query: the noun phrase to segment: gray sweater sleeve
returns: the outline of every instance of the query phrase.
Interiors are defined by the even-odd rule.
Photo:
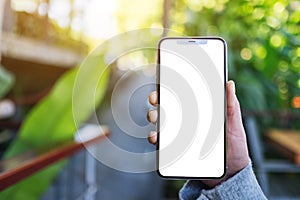
[[[263,200],[267,199],[263,193],[257,181],[253,171],[250,162],[247,167],[242,170],[235,175],[219,185],[209,190],[200,180],[195,180],[187,181],[184,186],[179,193],[180,199],[185,200],[193,200],[191,199],[204,200],[214,199],[218,200],[229,199],[239,200],[237,199],[250,200]]]

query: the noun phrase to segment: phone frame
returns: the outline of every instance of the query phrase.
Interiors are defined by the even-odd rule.
[[[227,170],[226,163],[227,163],[226,158],[227,153],[226,152],[226,123],[227,109],[226,92],[227,94],[226,87],[226,82],[228,81],[227,66],[227,45],[226,41],[222,38],[217,36],[183,36],[181,37],[164,37],[159,40],[158,45],[157,65],[156,68],[156,90],[158,95],[157,110],[158,114],[157,123],[157,133],[156,154],[156,161],[157,169],[156,171],[158,175],[162,178],[171,179],[188,179],[192,180],[203,179],[220,179],[226,176],[226,168]],[[224,141],[224,173],[219,177],[200,177],[178,176],[165,176],[160,173],[159,164],[159,156],[160,128],[160,76],[160,49],[161,43],[165,40],[171,40],[181,40],[179,39],[187,40],[189,39],[194,40],[200,39],[201,40],[219,40],[223,43],[224,49],[224,103],[224,135],[223,133]]]

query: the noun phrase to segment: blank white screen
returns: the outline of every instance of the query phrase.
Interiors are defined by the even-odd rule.
[[[222,40],[210,38],[200,39],[186,39],[171,38],[163,40],[160,44],[160,91],[159,95],[161,112],[163,112],[165,116],[160,115],[159,154],[159,172],[162,176],[171,177],[218,177],[222,176],[224,172],[225,146],[224,141],[225,137],[224,130],[224,90],[213,91],[211,84],[207,79],[214,80],[216,84],[221,82],[224,86],[225,62],[225,44]],[[180,134],[187,134],[185,130],[180,129],[183,124],[182,113],[186,106],[181,102],[187,102],[186,98],[195,98],[196,105],[193,109],[198,112],[196,128],[192,138],[185,147],[181,147],[171,145]],[[203,158],[199,158],[200,151],[208,135],[212,120],[214,115],[218,115],[222,122],[219,132],[215,138],[210,138],[213,142],[207,155]],[[181,84],[179,79],[171,86],[169,84],[171,79],[170,70],[172,70],[183,78],[183,79],[189,86],[194,96],[186,95],[180,95],[177,91],[176,84]],[[205,77],[206,73],[202,73],[206,66],[206,71],[215,71],[209,77]],[[175,152],[177,158],[170,161],[170,152]],[[218,92],[218,99],[212,100],[212,98],[216,96],[214,92]],[[197,41],[192,44],[185,43],[189,40]],[[177,152],[180,148],[184,148],[184,151]],[[215,106],[216,103],[223,106]],[[197,43],[201,40],[205,42]],[[177,80],[174,76],[173,80]],[[210,63],[213,65],[206,65]]]

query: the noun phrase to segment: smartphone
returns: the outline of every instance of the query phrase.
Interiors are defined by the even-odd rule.
[[[203,178],[208,179],[221,178],[225,175],[226,167],[226,142],[225,138],[226,122],[226,92],[227,70],[227,48],[225,40],[219,37],[167,37],[160,40],[158,46],[157,82],[158,100],[158,113],[157,130],[158,134],[157,147],[157,170],[159,175],[165,178],[199,179]]]

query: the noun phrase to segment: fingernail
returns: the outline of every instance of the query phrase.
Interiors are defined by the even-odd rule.
[[[156,132],[154,131],[150,131],[149,137],[152,137],[156,135]]]
[[[156,132],[155,131],[151,131],[148,137],[148,141],[152,144],[156,144],[156,139],[157,141],[156,136]]]
[[[156,120],[157,116],[157,112],[155,110],[151,110],[150,112],[149,110],[149,117],[151,121]]]
[[[230,89],[233,93],[234,95],[236,91],[235,86],[235,82],[231,80],[230,83]]]
[[[152,92],[149,96],[149,101],[152,103],[156,103],[157,101],[157,94],[155,90],[154,92]]]

